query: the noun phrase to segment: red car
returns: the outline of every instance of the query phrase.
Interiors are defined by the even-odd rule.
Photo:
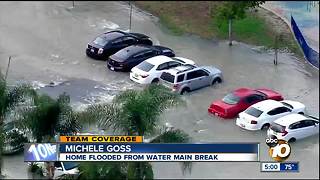
[[[265,89],[261,88],[261,89],[241,88],[237,89],[231,93],[227,94],[222,100],[214,101],[210,106],[208,109],[208,112],[219,116],[223,118],[233,118],[237,116],[237,114],[243,111],[253,104],[254,104],[263,100],[270,99],[279,101],[283,100],[283,99],[282,95],[274,91],[269,89]]]

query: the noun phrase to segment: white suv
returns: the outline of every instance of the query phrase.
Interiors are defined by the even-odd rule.
[[[132,69],[130,73],[130,79],[140,84],[149,84],[154,82],[158,82],[161,75],[163,71],[172,68],[183,65],[188,64],[195,65],[194,61],[185,58],[177,57],[168,57],[163,55],[159,55],[148,59],[142,62],[133,68]]]

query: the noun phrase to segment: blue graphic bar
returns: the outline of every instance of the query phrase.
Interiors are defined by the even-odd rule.
[[[299,163],[297,162],[283,162],[285,163],[280,163],[280,172],[295,172],[299,171]]]
[[[128,144],[120,143],[62,143],[58,146],[60,146],[60,153],[121,153],[257,153],[258,155],[259,149],[259,143],[229,143],[221,144],[223,143],[213,144],[164,144],[142,143],[132,143]]]
[[[291,26],[297,41],[302,49],[306,59],[315,67],[319,69],[319,53],[310,47],[307,43],[304,37],[296,23],[293,17],[291,15]]]
[[[24,160],[25,162],[40,161],[57,161],[58,159],[57,144],[49,143],[44,143],[40,144],[36,143],[28,143],[30,144],[25,144],[24,149]]]

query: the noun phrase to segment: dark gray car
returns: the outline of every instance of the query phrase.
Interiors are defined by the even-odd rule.
[[[165,86],[171,89],[175,92],[182,94],[198,89],[218,83],[222,82],[222,72],[218,69],[216,67],[210,66],[203,66],[199,67],[192,65],[183,65],[185,66],[181,66],[171,69],[167,70],[163,72],[160,78],[160,82]]]

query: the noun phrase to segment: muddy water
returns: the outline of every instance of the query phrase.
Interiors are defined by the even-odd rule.
[[[84,55],[86,43],[100,33],[117,28],[128,31],[129,19],[129,8],[125,3],[111,2],[75,2],[75,8],[71,8],[73,2],[0,2],[0,68],[3,73],[6,69],[8,56],[13,55],[10,68],[8,79],[11,84],[19,82],[30,82],[41,91],[55,97],[64,91],[70,94],[74,107],[81,109],[84,104],[110,101],[114,95],[128,88],[142,88],[130,81],[127,73],[113,72],[105,68],[105,62],[92,60]],[[289,54],[280,54],[278,66],[273,66],[273,54],[262,50],[258,48],[236,42],[231,48],[224,41],[204,40],[194,36],[173,36],[157,23],[155,18],[134,10],[132,21],[132,30],[147,34],[153,38],[156,44],[167,46],[175,50],[177,55],[192,59],[201,65],[214,65],[223,71],[224,83],[197,91],[183,97],[187,102],[186,106],[168,110],[163,117],[163,121],[183,130],[190,134],[195,142],[261,142],[261,154],[260,159],[264,161],[271,160],[267,155],[267,148],[263,142],[267,132],[249,132],[236,127],[234,120],[224,120],[207,114],[207,108],[213,100],[222,98],[227,92],[239,87],[268,87],[280,92],[288,99],[300,101],[306,105],[310,114],[319,115],[319,72],[303,61],[298,59]],[[289,160],[300,161],[300,173],[281,174],[277,173],[260,173],[259,163],[194,163],[191,174],[182,175],[179,163],[154,163],[155,178],[259,178],[263,177],[292,178],[306,178],[319,177],[319,137],[311,137],[292,145],[292,154]],[[8,178],[20,178],[27,177],[26,168],[22,155],[4,157],[4,172]]]

